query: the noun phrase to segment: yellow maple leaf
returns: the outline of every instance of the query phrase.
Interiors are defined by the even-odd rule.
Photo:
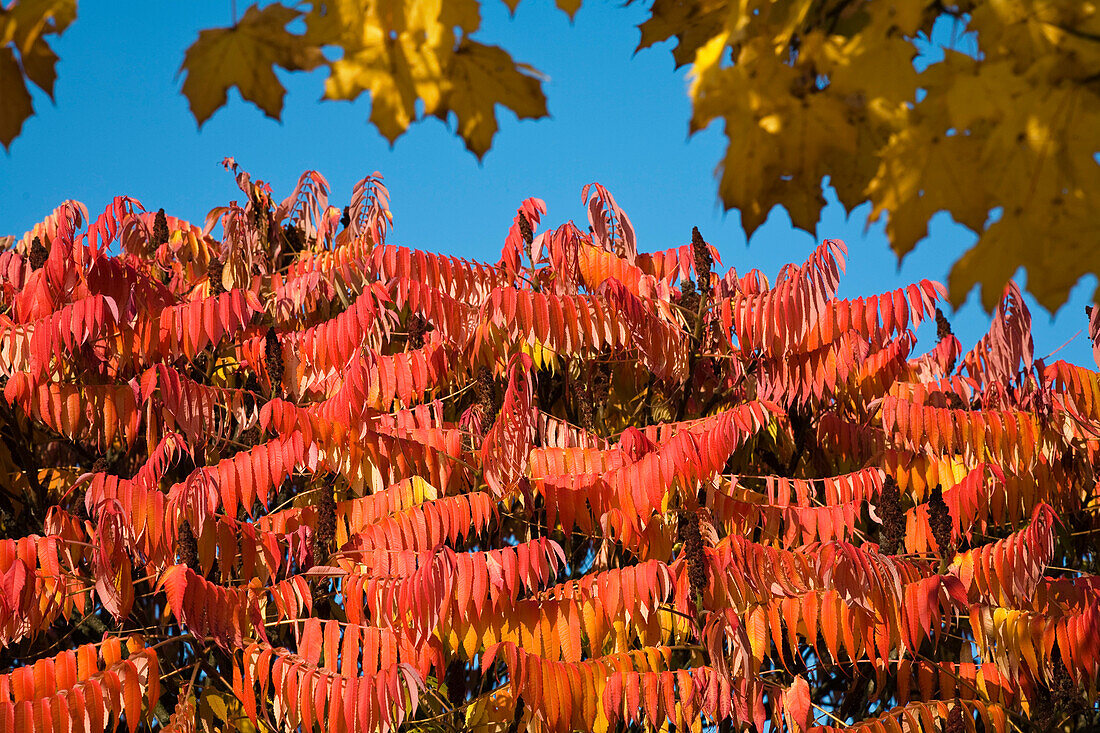
[[[329,2],[314,3],[306,18],[307,28],[305,36],[313,44],[338,47],[348,54],[374,46],[384,37],[395,39],[403,33],[418,35],[422,41],[441,48],[441,52],[448,41],[453,41],[456,27],[466,33],[473,33],[480,25],[480,6],[478,0],[380,0],[333,0]]]
[[[582,0],[556,0],[556,4],[559,9],[568,14],[571,20],[574,18],[582,3]],[[505,4],[509,9],[510,14],[514,14],[519,4],[520,0],[503,0]]]
[[[726,36],[720,36],[698,51],[691,91],[695,101],[694,130],[721,116],[725,121],[729,144],[721,168],[719,193],[726,206],[740,209],[743,225],[749,235],[764,222],[774,205],[784,204],[795,226],[812,231],[825,204],[820,185],[829,161],[856,154],[859,149],[857,119],[849,102],[838,93],[814,88],[813,57],[808,54],[804,63],[791,67],[775,54],[770,38],[757,38],[740,45],[736,66],[724,66],[719,62]]]
[[[850,211],[867,200],[866,187],[876,173],[879,164],[877,154],[888,141],[891,130],[883,124],[881,116],[866,107],[853,105],[848,112],[852,127],[856,130],[854,151],[849,153],[836,148],[823,153],[823,165],[828,172],[830,185],[835,189],[838,200]]]
[[[1096,205],[1083,188],[1059,195],[1058,203],[1050,205],[1039,203],[1029,207],[1013,207],[981,233],[978,242],[955,263],[947,280],[952,301],[962,303],[974,285],[981,285],[981,301],[986,310],[992,310],[999,300],[1004,283],[1022,266],[1027,274],[1027,289],[1041,305],[1053,312],[1066,302],[1068,293],[1084,272],[1100,273],[1100,254],[1095,245]]]
[[[439,0],[389,0],[375,3],[338,2],[327,8],[315,7],[308,18],[308,37],[343,49],[345,55],[330,65],[330,75],[325,84],[325,99],[352,100],[365,91],[371,96],[371,121],[392,144],[418,118],[417,101],[423,103],[423,114],[435,114],[445,93],[445,71],[450,65],[456,44],[455,28],[472,33],[480,24],[479,5],[473,0],[446,2]]]
[[[315,8],[308,18],[309,36],[319,43],[340,46],[345,56],[331,63],[331,73],[325,87],[326,99],[354,99],[364,92],[371,94],[371,121],[392,144],[420,116],[433,115],[445,120],[454,112],[458,129],[469,149],[481,158],[490,146],[497,127],[494,108],[497,103],[509,107],[520,119],[547,116],[546,103],[535,70],[516,62],[502,49],[470,40],[465,36],[480,26],[480,9],[476,0],[395,0],[373,3],[338,2],[322,10]]]
[[[942,210],[978,234],[979,244],[952,273],[952,296],[958,300],[980,282],[986,307],[993,307],[1005,283],[1021,265],[1027,269],[1029,290],[1048,308],[1060,306],[1081,273],[1100,271],[1079,244],[1095,239],[1096,197],[1100,181],[1095,130],[1100,128],[1100,101],[1094,81],[1100,73],[1100,12],[1091,4],[1043,0],[1025,4],[992,1],[976,3],[966,29],[976,31],[979,53],[973,57],[948,49],[944,59],[919,72],[913,65],[916,34],[929,35],[940,13],[936,8],[907,0],[860,4],[809,3],[799,0],[762,6],[694,0],[656,0],[642,30],[641,48],[674,37],[681,41],[673,56],[678,64],[693,61],[690,94],[693,104],[692,133],[722,119],[729,148],[720,166],[719,195],[727,208],[738,207],[749,235],[778,203],[786,207],[795,226],[812,229],[820,210],[819,182],[826,174],[848,209],[870,198],[873,220],[888,213],[887,233],[896,252],[903,256],[927,235],[929,219]],[[1011,223],[986,228],[990,213],[998,206]]]
[[[381,40],[376,44],[350,54],[332,64],[330,77],[325,81],[325,99],[354,99],[364,91],[370,92],[371,101],[370,120],[392,144],[417,117],[416,101],[422,99],[426,111],[434,111],[442,94],[441,85],[442,73],[438,56],[430,47],[418,46],[414,40],[404,34],[393,40]]]
[[[870,109],[883,113],[894,113],[898,106],[913,101],[919,84],[918,75],[912,64],[916,51],[910,42],[896,36],[873,37],[866,33],[841,41],[833,38],[823,42],[820,53],[814,58],[828,60],[819,64],[821,73],[829,72],[829,89],[837,94],[858,97]],[[867,73],[868,68],[879,69],[879,73],[872,75]]]
[[[38,39],[43,35],[62,32],[75,20],[77,8],[76,0],[19,0],[10,7],[0,11],[0,45],[14,43],[20,54],[26,54]]]
[[[4,99],[0,107],[0,141],[7,148],[21,130],[24,120],[34,113],[31,97],[26,87],[21,69],[12,50],[6,47],[0,47],[0,98]]]
[[[672,52],[677,68],[693,62],[699,50],[722,31],[728,10],[726,0],[699,0],[695,2],[685,2],[681,0],[655,0],[650,11],[650,17],[638,26],[641,36],[637,50],[646,48],[676,36],[678,43]]]
[[[302,16],[300,12],[275,3],[261,10],[256,5],[249,7],[239,22],[230,28],[213,29],[201,31],[198,40],[187,50],[181,70],[187,72],[182,91],[187,96],[193,113],[200,125],[227,102],[227,89],[236,86],[243,98],[254,103],[268,116],[279,119],[286,91],[274,72],[274,65],[289,70],[309,70],[324,62],[320,48],[286,29],[287,24]]]
[[[495,111],[497,103],[507,107],[520,119],[532,119],[548,116],[546,101],[534,69],[525,64],[517,64],[507,52],[500,48],[464,39],[452,58],[448,76],[449,87],[446,97],[436,115],[444,120],[451,111],[456,115],[458,132],[465,142],[468,149],[480,158],[488,151],[498,127]]]
[[[1082,272],[1099,272],[1098,261],[1086,244],[1095,225],[1094,191],[1100,190],[1100,168],[1094,158],[1100,107],[1096,97],[1068,84],[1049,85],[1045,72],[1035,65],[1022,68],[1011,58],[977,60],[951,51],[921,76],[928,92],[916,111],[925,126],[901,132],[882,153],[884,164],[896,173],[908,168],[908,175],[893,177],[889,192],[873,187],[871,198],[891,212],[888,228],[895,249],[903,254],[924,232],[923,221],[942,208],[980,235],[977,245],[955,264],[949,279],[951,298],[960,304],[975,285],[981,285],[981,300],[986,309],[995,306],[1006,282],[1022,266],[1026,270],[1028,288],[1044,307],[1054,310],[1061,306]],[[1000,206],[1003,218],[986,228],[987,212],[995,206]],[[932,134],[938,129],[953,128],[951,136]]]
[[[26,77],[53,98],[53,89],[56,78],[56,64],[59,59],[47,42],[40,36],[21,56],[21,61],[24,73]]]
[[[964,136],[936,135],[930,128],[910,126],[897,133],[880,153],[880,166],[868,189],[873,206],[871,220],[875,222],[883,212],[889,212],[887,232],[896,253],[902,257],[927,235],[928,220],[938,211],[948,209],[957,221],[977,230],[983,226],[993,202],[973,183],[980,164],[980,150]]]
[[[0,107],[0,141],[7,149],[20,132],[24,121],[33,114],[33,103],[25,81],[29,80],[52,97],[58,58],[44,38],[47,34],[58,34],[64,31],[76,17],[76,0],[22,0],[7,8],[0,7]]]
[[[568,14],[571,20],[574,18],[582,3],[582,0],[556,0],[556,5],[559,9]]]

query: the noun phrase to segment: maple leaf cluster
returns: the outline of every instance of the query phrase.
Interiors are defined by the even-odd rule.
[[[965,354],[942,314],[943,287],[929,280],[854,301],[836,297],[846,247],[830,239],[773,277],[727,268],[697,228],[675,248],[645,253],[627,214],[598,183],[582,191],[589,233],[570,222],[548,229],[542,200],[522,201],[494,265],[391,245],[388,194],[377,172],[356,184],[346,211],[331,204],[325,177],[308,170],[284,200],[227,158],[244,202],[214,209],[201,227],[119,196],[94,221],[82,205],[67,201],[0,255],[0,731],[112,729],[606,731],[624,728],[754,730],[999,730],[1098,724],[1100,582],[1096,564],[1100,373],[1034,357],[1027,309],[1015,284],[1007,287],[988,334]],[[934,345],[918,354],[916,332],[936,321]]]
[[[187,74],[183,90],[200,125],[226,103],[227,89],[237,86],[243,98],[256,103],[269,117],[280,117],[285,91],[274,71],[276,66],[288,71],[309,70],[326,63],[322,48],[340,48],[341,57],[330,63],[324,98],[351,100],[368,91],[372,99],[370,120],[391,143],[404,133],[410,124],[422,116],[455,117],[457,130],[471,152],[481,158],[488,150],[498,128],[494,106],[501,103],[522,119],[545,117],[548,111],[537,73],[528,65],[515,62],[505,50],[467,37],[480,26],[480,7],[476,0],[421,3],[315,3],[306,13],[277,4],[250,7],[231,28],[204,30],[188,50],[181,69]],[[289,31],[287,25],[302,18],[307,30],[300,34]]]
[[[1100,14],[1094,5],[1068,0],[1015,3],[977,2],[954,5],[896,2],[858,4],[798,2],[767,5],[767,12],[715,0],[657,0],[641,27],[641,48],[674,38],[676,65],[691,65],[692,131],[723,121],[729,144],[720,167],[719,196],[727,208],[736,207],[749,234],[762,224],[775,204],[784,206],[796,226],[813,232],[825,203],[820,182],[827,175],[841,203],[850,210],[870,200],[872,222],[886,215],[886,231],[895,252],[903,257],[928,235],[932,215],[943,210],[978,235],[977,243],[955,263],[949,278],[951,298],[960,304],[977,284],[986,310],[996,306],[1004,285],[1022,265],[1028,272],[1028,290],[1051,312],[1062,305],[1081,274],[1100,272],[1100,262],[1080,245],[1096,227],[1092,204],[1100,191],[1100,167],[1097,163],[1098,87]],[[928,53],[928,63],[912,63],[936,39],[949,37],[941,59]]]

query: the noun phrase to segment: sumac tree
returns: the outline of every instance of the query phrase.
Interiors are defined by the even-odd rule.
[[[943,288],[928,280],[870,298],[837,298],[846,247],[831,239],[775,276],[713,269],[719,256],[697,229],[680,247],[641,253],[630,219],[601,185],[584,189],[589,225],[546,228],[540,199],[521,203],[496,263],[473,262],[389,244],[388,195],[377,173],[357,184],[346,211],[329,205],[327,181],[311,170],[282,202],[228,160],[244,195],[198,227],[120,196],[92,221],[81,204],[66,202],[0,255],[1,527],[0,552],[0,731],[151,729],[454,730],[790,729],[852,725],[869,730],[1055,728],[1096,723],[1100,581],[1096,577],[1096,463],[1100,442],[1100,377],[1081,366],[1034,359],[1027,308],[1010,284],[988,335],[965,353],[939,309]],[[917,325],[935,318],[938,337],[929,352],[914,354]]]

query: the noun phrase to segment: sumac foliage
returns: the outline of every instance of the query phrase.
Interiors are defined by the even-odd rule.
[[[360,181],[346,214],[330,203],[324,177],[308,171],[285,201],[228,161],[246,201],[214,210],[201,228],[119,197],[94,221],[78,203],[65,203],[0,256],[0,475],[0,731],[140,729],[565,731],[747,729],[998,730],[1096,725],[1100,646],[1096,464],[1100,450],[1100,375],[1078,366],[1034,358],[1027,308],[1011,284],[988,336],[966,353],[939,311],[944,289],[929,280],[871,297],[837,298],[846,248],[832,239],[770,280],[758,272],[717,271],[717,252],[697,229],[675,248],[643,253],[627,215],[602,186],[585,187],[588,227],[546,228],[543,201],[522,202],[496,263],[473,262],[389,244],[388,195],[377,173]],[[931,349],[915,354],[918,329],[939,331]]]

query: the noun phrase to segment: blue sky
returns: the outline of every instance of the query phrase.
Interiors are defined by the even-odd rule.
[[[974,242],[974,236],[942,214],[933,220],[930,235],[899,268],[879,225],[865,230],[866,205],[848,217],[832,195],[814,235],[792,229],[784,211],[776,209],[747,245],[736,210],[724,215],[717,201],[714,169],[724,150],[724,139],[717,125],[689,138],[685,71],[675,72],[667,44],[634,55],[645,5],[589,0],[572,23],[547,0],[524,0],[512,19],[502,3],[486,1],[478,41],[499,44],[548,75],[549,120],[519,122],[505,111],[493,148],[481,164],[443,124],[435,119],[415,125],[391,147],[367,122],[370,100],[320,103],[324,71],[281,75],[288,89],[282,123],[272,120],[231,90],[228,104],[199,130],[181,93],[177,73],[185,51],[200,29],[230,24],[230,2],[85,2],[75,23],[54,45],[60,60],[54,103],[41,93],[34,96],[38,114],[27,122],[8,155],[0,155],[0,234],[21,234],[67,197],[83,201],[95,217],[115,195],[126,194],[200,225],[208,210],[240,196],[232,178],[218,163],[229,155],[254,176],[270,183],[279,199],[289,193],[303,169],[317,169],[330,181],[332,203],[344,205],[356,180],[378,169],[385,177],[396,222],[390,243],[495,262],[518,203],[534,195],[548,202],[547,224],[587,223],[579,194],[584,183],[604,183],[632,219],[643,251],[689,243],[693,225],[721,252],[723,264],[743,271],[756,266],[771,276],[786,262],[803,260],[821,238],[842,238],[849,246],[848,273],[841,285],[841,296],[872,295],[925,277],[945,281],[950,264]],[[1036,357],[1048,355],[1084,326],[1085,287],[1080,285],[1054,319],[1029,300],[1035,322]],[[988,329],[988,320],[973,297],[950,319],[966,349]],[[1084,366],[1094,364],[1083,333],[1056,355]],[[919,332],[925,345],[934,327],[926,324]]]

